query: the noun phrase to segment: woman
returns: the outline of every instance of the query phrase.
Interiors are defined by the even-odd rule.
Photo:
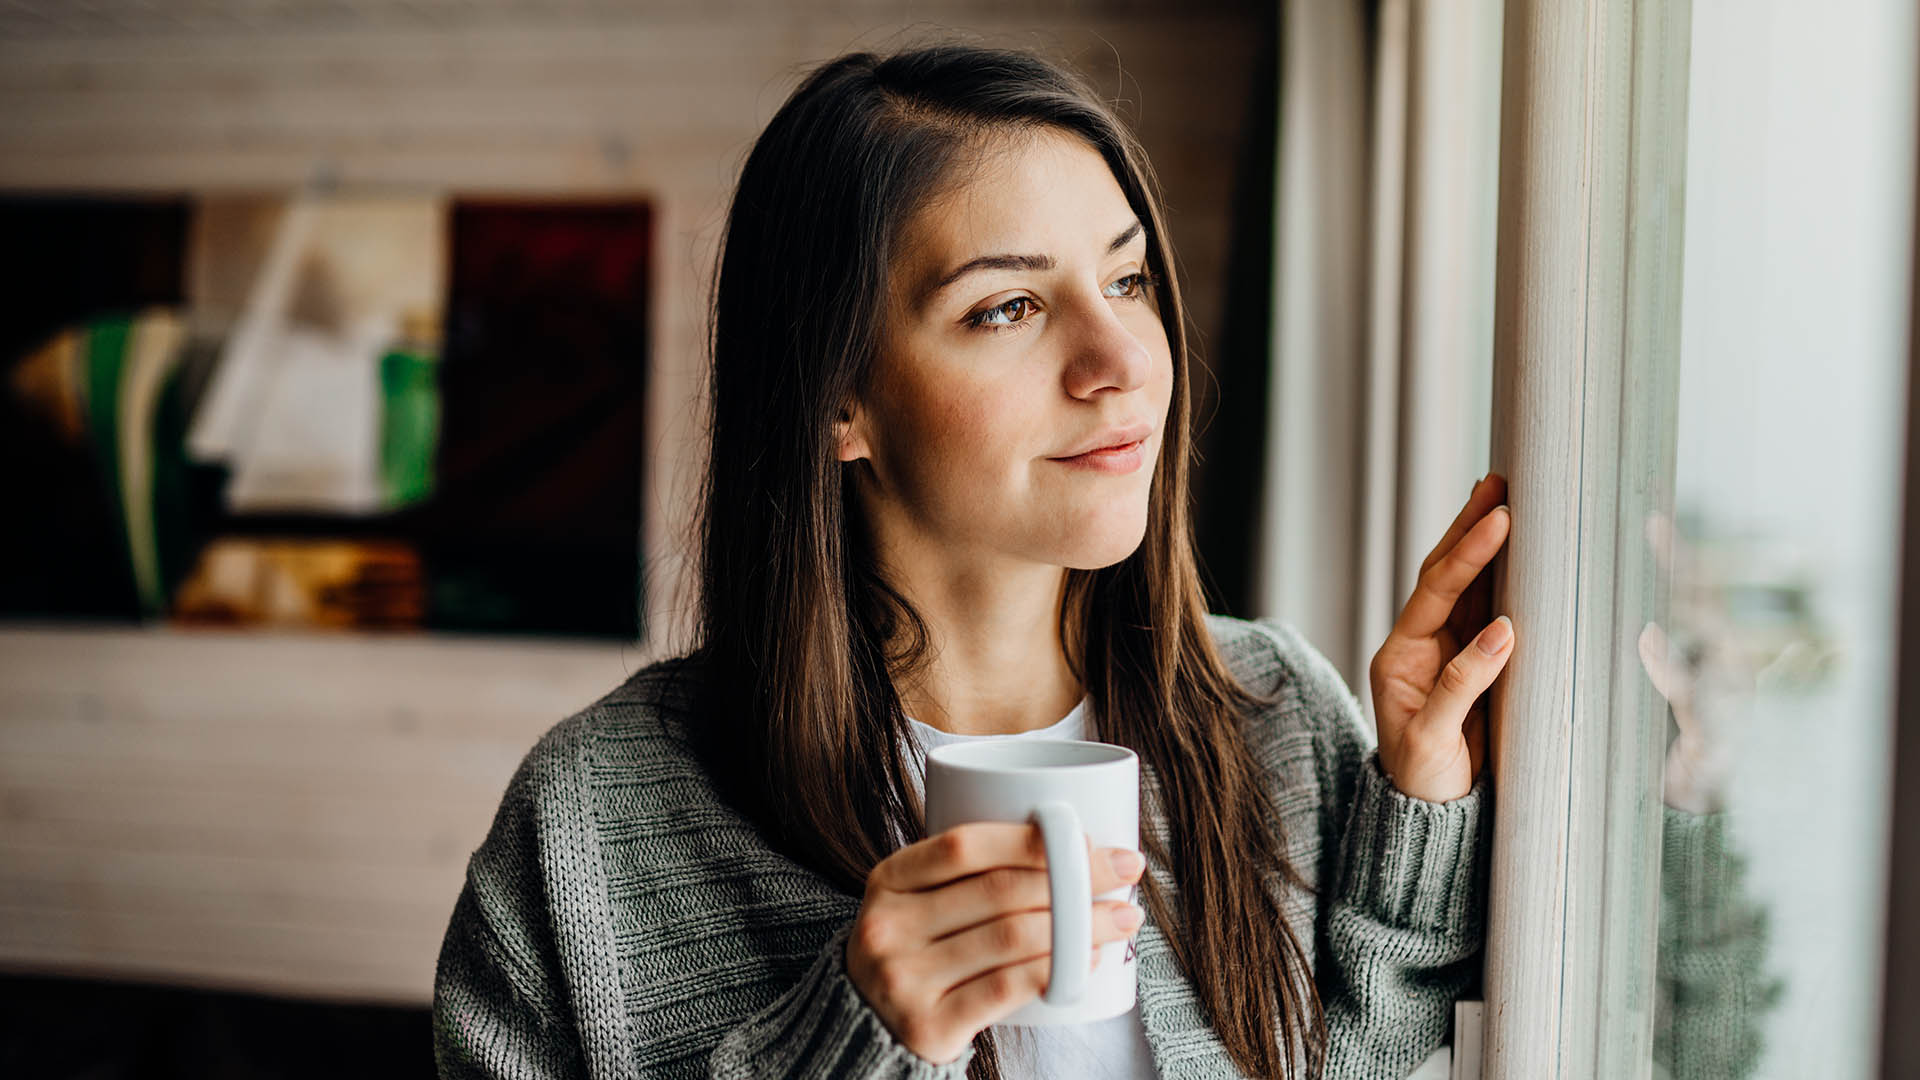
[[[1477,700],[1513,651],[1510,622],[1485,623],[1483,569],[1506,539],[1503,481],[1478,482],[1371,668],[1381,745],[1368,752],[1354,699],[1331,667],[1287,626],[1206,616],[1189,537],[1186,479],[1191,447],[1185,317],[1158,199],[1140,148],[1082,82],[1023,54],[946,45],[892,56],[848,55],[813,72],[772,120],[747,159],[732,206],[714,295],[711,468],[705,489],[700,646],[691,656],[655,665],[541,739],[512,781],[487,841],[474,855],[442,952],[434,1014],[443,1076],[1403,1076],[1444,1039],[1450,1002],[1477,968],[1487,807]],[[978,824],[922,835],[919,761],[930,743],[985,734],[1096,738],[1132,746],[1143,760],[1143,856],[1096,852],[1095,892],[1137,880],[1143,905],[1096,904],[1096,942],[1136,938],[1140,1007],[1110,1023],[1019,1036],[994,1024],[1044,989],[1049,964],[1046,879],[1032,827]]]

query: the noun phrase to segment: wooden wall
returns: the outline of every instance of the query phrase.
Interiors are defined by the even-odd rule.
[[[252,989],[309,997],[419,1004],[430,997],[435,957],[470,853],[484,836],[509,775],[540,732],[618,684],[644,660],[632,647],[458,638],[16,627],[0,630],[0,967]]]

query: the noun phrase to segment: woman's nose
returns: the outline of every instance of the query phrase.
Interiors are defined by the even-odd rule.
[[[1150,372],[1153,357],[1145,344],[1125,323],[1105,298],[1085,309],[1073,339],[1064,378],[1067,392],[1077,398],[1085,398],[1103,390],[1131,391],[1145,385]]]

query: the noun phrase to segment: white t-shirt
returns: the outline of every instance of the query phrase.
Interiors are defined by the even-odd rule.
[[[1002,1075],[1010,1080],[1062,1077],[1083,1077],[1098,1080],[1153,1080],[1157,1075],[1137,1004],[1134,1009],[1111,1019],[1076,1025],[1040,1027],[993,1026],[1002,1066]],[[1084,699],[1063,718],[1050,726],[1013,735],[954,735],[909,718],[912,733],[919,744],[914,759],[914,777],[923,790],[925,751],[939,746],[997,738],[1086,740],[1089,699]]]

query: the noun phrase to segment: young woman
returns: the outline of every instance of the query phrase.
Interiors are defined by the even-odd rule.
[[[650,668],[541,739],[513,779],[458,901],[439,963],[435,1047],[443,1076],[1253,1076],[1402,1078],[1444,1039],[1450,1005],[1478,968],[1488,794],[1479,778],[1485,727],[1474,705],[1514,649],[1510,622],[1488,621],[1482,572],[1510,527],[1500,478],[1477,482],[1371,667],[1380,746],[1370,751],[1354,698],[1329,664],[1285,623],[1247,623],[1205,614],[1188,529],[1189,392],[1186,320],[1156,189],[1140,147],[1084,84],[1051,63],[1016,53],[951,46],[839,59],[816,70],[773,118],[743,166],[714,290],[711,467],[706,485],[699,648]],[[983,735],[1098,738],[1135,748],[1143,763],[1143,854],[1096,852],[1095,892],[1137,881],[1143,904],[1097,903],[1095,941],[1136,939],[1140,1005],[1115,1021],[1062,1030],[995,1027],[1046,986],[1050,927],[1042,854],[1031,826],[975,824],[924,836],[920,764],[927,745]]]

